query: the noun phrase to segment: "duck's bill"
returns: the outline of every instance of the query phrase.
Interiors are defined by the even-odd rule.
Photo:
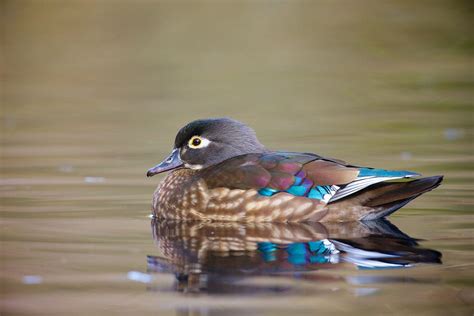
[[[174,149],[169,156],[160,163],[147,171],[147,177],[150,177],[157,174],[175,169],[180,167],[184,165],[180,158],[179,151],[178,149]]]

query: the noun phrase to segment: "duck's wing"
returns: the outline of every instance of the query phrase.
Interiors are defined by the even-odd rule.
[[[408,171],[395,171],[362,167],[347,164],[343,161],[307,153],[279,152],[258,154],[248,154],[232,158],[217,165],[204,170],[202,176],[210,188],[221,187],[232,189],[258,189],[262,195],[270,195],[284,191],[298,196],[317,197],[326,195],[327,202],[333,202],[353,194],[377,183],[414,177],[420,174]],[[329,200],[327,194],[330,194]]]
[[[314,198],[325,196],[326,203],[340,188],[356,180],[360,172],[358,167],[349,165],[339,160],[324,158],[315,154],[284,152],[272,152],[260,154],[249,154],[232,158],[203,171],[202,177],[210,188],[223,187],[231,189],[257,189],[261,195],[270,196],[279,192],[286,192],[298,196],[303,196]]]

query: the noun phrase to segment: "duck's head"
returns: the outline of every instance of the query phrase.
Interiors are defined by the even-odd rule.
[[[258,140],[254,131],[249,127],[242,123],[232,119],[226,118],[218,118],[216,119],[204,119],[191,122],[179,130],[176,136],[173,150],[169,156],[156,166],[148,170],[147,175],[149,177],[159,173],[179,168],[202,169],[219,163],[230,158],[241,155],[251,153],[260,153],[265,151],[264,147]]]

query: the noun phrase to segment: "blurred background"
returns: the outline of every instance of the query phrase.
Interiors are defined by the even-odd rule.
[[[447,285],[428,289],[434,293],[425,301],[406,298],[405,307],[450,308],[464,313],[473,294],[464,287],[472,283],[472,258],[473,101],[474,97],[473,38],[474,5],[469,1],[49,1],[0,1],[2,35],[1,50],[1,158],[2,310],[9,313],[62,313],[67,311],[112,313],[134,311],[138,302],[143,313],[155,311],[159,300],[165,300],[170,308],[184,303],[173,293],[151,299],[141,284],[128,284],[124,276],[128,270],[143,270],[146,254],[156,251],[151,240],[148,218],[152,193],[160,177],[145,179],[145,172],[170,152],[177,130],[192,119],[228,116],[245,122],[254,128],[263,144],[273,149],[313,152],[363,165],[447,175],[443,185],[394,215],[392,220],[443,253],[448,266],[459,266],[446,272]],[[21,280],[30,275],[41,277],[40,285],[31,287]],[[391,298],[383,298],[374,303],[381,313]],[[394,288],[401,297],[407,288]],[[431,269],[430,276],[445,273]],[[444,298],[433,304],[432,297]]]

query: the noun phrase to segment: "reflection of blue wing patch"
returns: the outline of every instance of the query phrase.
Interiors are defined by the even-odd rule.
[[[277,245],[273,243],[269,242],[261,242],[257,244],[258,250],[262,252],[264,261],[267,262],[275,261],[276,259],[275,253],[277,249]]]
[[[265,262],[276,261],[276,252],[286,250],[288,262],[295,265],[302,265],[312,263],[325,263],[337,261],[334,258],[339,252],[331,241],[325,239],[318,241],[311,241],[306,243],[302,242],[292,243],[285,246],[279,246],[276,244],[269,242],[264,242],[258,243],[258,250],[262,252],[263,258]]]

